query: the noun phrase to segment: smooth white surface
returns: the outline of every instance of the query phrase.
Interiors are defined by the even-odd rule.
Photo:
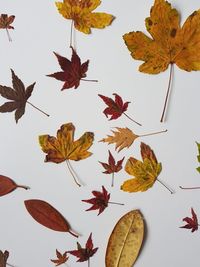
[[[17,183],[29,185],[32,189],[28,191],[20,189],[0,199],[0,250],[10,250],[9,263],[19,267],[46,267],[53,266],[49,259],[55,258],[55,249],[62,251],[75,249],[77,240],[68,234],[55,232],[48,229],[35,222],[26,211],[23,202],[27,199],[38,198],[49,202],[61,212],[71,224],[72,228],[81,233],[79,241],[83,245],[92,231],[94,244],[100,248],[91,261],[91,267],[103,267],[106,247],[109,236],[114,226],[121,216],[133,209],[141,209],[147,225],[147,236],[145,245],[134,267],[199,267],[199,254],[200,232],[191,233],[187,230],[178,228],[183,225],[182,218],[190,215],[190,207],[194,208],[200,219],[199,191],[180,191],[179,186],[200,185],[200,176],[195,169],[198,165],[196,141],[200,141],[199,116],[199,72],[187,73],[175,67],[173,85],[167,122],[163,124],[159,123],[168,81],[169,71],[153,76],[138,72],[139,61],[133,61],[122,39],[123,34],[133,30],[145,30],[144,20],[149,14],[153,1],[111,0],[103,1],[97,11],[103,11],[117,16],[112,25],[103,30],[94,30],[90,36],[77,32],[76,36],[78,53],[83,61],[90,59],[89,70],[87,74],[88,79],[99,79],[98,84],[81,82],[80,88],[60,91],[63,82],[44,76],[59,70],[59,66],[53,52],[53,50],[70,59],[71,53],[69,47],[70,23],[59,15],[53,1],[0,0],[0,13],[16,14],[15,31],[10,31],[13,41],[9,44],[5,31],[0,31],[0,55],[1,60],[0,77],[0,85],[11,85],[10,67],[14,69],[16,73],[26,85],[37,82],[30,101],[50,114],[49,119],[27,105],[25,114],[16,126],[13,113],[0,114],[0,146],[1,150],[0,173],[14,179]],[[163,168],[159,178],[176,191],[173,196],[157,182],[148,192],[131,194],[120,191],[120,185],[129,177],[124,170],[115,175],[115,188],[110,188],[111,176],[102,174],[103,170],[98,161],[107,162],[109,148],[117,160],[125,155],[127,160],[130,155],[140,158],[139,146],[142,140],[152,147]],[[73,122],[76,127],[75,137],[78,138],[84,131],[94,131],[95,141],[91,149],[94,155],[84,161],[72,162],[73,166],[86,185],[81,188],[75,186],[65,164],[44,163],[45,154],[41,150],[38,144],[38,135],[45,134],[55,135],[58,128],[66,122]],[[97,142],[111,132],[111,127],[122,127],[128,127],[138,134],[142,134],[163,129],[169,129],[165,134],[138,139],[129,150],[122,150],[119,154],[114,151],[114,146]],[[108,96],[118,92],[126,101],[131,101],[127,113],[142,123],[144,127],[139,127],[123,116],[115,121],[108,121],[102,112],[105,106],[101,99],[97,96],[98,93]],[[100,190],[103,184],[111,194],[111,201],[124,202],[125,206],[110,205],[99,217],[95,211],[84,212],[90,206],[80,200],[90,198],[92,190]],[[199,1],[174,0],[170,2],[181,12],[183,22],[192,12],[200,7]],[[87,266],[87,263],[76,263],[75,258],[70,255],[69,266]],[[1,104],[6,99],[1,98]]]

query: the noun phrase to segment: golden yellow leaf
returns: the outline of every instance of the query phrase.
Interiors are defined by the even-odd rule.
[[[117,223],[112,232],[108,242],[106,253],[106,257],[105,261],[106,263],[106,267],[132,267],[136,260],[140,251],[142,245],[144,234],[144,223],[142,215],[139,210],[134,210],[129,212],[122,217]]]
[[[162,169],[162,167],[161,163],[158,163],[155,155],[152,149],[147,145],[143,143],[141,143],[141,153],[143,161],[140,161],[132,157],[129,158],[125,166],[125,168],[126,172],[134,177],[134,178],[125,181],[121,187],[122,190],[128,192],[132,192],[145,191],[152,187]]]
[[[63,0],[63,2],[56,2],[56,5],[60,14],[65,18],[67,19],[71,19],[74,23],[75,28],[80,31],[86,34],[92,33],[91,32],[91,28],[97,28],[101,29],[111,24],[114,18],[115,17],[111,15],[106,13],[98,12],[91,12],[95,9],[101,4],[101,0]]]
[[[145,21],[146,27],[152,38],[150,38],[140,31],[127,33],[123,36],[124,40],[134,59],[141,60],[145,62],[140,66],[139,71],[151,74],[156,74],[166,70],[169,64],[175,64],[182,69],[187,71],[200,70],[200,10],[193,12],[187,19],[182,28],[180,26],[180,17],[177,10],[171,7],[171,4],[164,0],[155,0],[154,5],[151,9],[150,16]]]

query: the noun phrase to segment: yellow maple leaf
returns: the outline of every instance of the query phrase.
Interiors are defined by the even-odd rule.
[[[106,13],[100,12],[91,12],[95,9],[101,4],[101,0],[63,0],[63,2],[56,2],[56,5],[60,14],[65,18],[67,19],[71,19],[74,23],[74,25],[77,30],[87,34],[91,33],[91,28],[97,28],[101,29],[111,24],[114,18],[114,16]]]
[[[73,170],[70,165],[69,160],[79,161],[80,160],[85,159],[93,154],[87,150],[92,146],[94,138],[94,134],[91,132],[86,132],[78,139],[74,141],[74,134],[75,128],[72,123],[68,123],[61,126],[61,128],[57,132],[57,137],[52,136],[48,135],[39,135],[39,141],[42,151],[47,154],[45,158],[45,162],[49,162],[60,163],[66,161],[69,169],[74,178],[76,183],[79,185],[74,177]]]
[[[170,78],[168,88],[168,92],[166,97],[164,110],[161,119],[163,122],[165,109],[166,108],[171,82],[172,68],[175,63],[180,68],[186,71],[200,70],[200,9],[192,13],[187,19],[181,29],[180,24],[180,17],[178,11],[174,8],[172,8],[171,4],[164,0],[155,0],[154,4],[151,9],[150,16],[145,20],[146,28],[152,37],[152,39],[140,31],[134,31],[123,35],[123,38],[134,59],[145,61],[139,68],[139,71],[151,74],[157,74],[167,69],[169,65],[171,66],[170,71]]]
[[[147,145],[143,143],[141,143],[141,153],[142,159],[143,161],[138,160],[133,157],[130,157],[127,162],[125,166],[125,171],[129,174],[135,177],[126,181],[125,181],[121,187],[121,190],[128,192],[132,192],[145,191],[152,187],[156,180],[160,182],[163,185],[172,193],[174,192],[169,189],[161,181],[157,179],[162,169],[162,164],[158,162],[156,157],[152,149]]]

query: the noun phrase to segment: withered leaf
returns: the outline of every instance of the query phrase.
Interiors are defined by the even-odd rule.
[[[0,95],[5,98],[12,101],[6,102],[0,106],[0,112],[2,113],[15,111],[15,116],[16,124],[21,117],[22,117],[25,112],[25,108],[27,103],[41,112],[46,115],[50,116],[38,108],[28,101],[31,95],[35,85],[35,83],[32,84],[25,89],[25,87],[21,80],[17,77],[13,70],[11,69],[12,76],[12,80],[13,88],[5,86],[0,85]]]
[[[0,249],[0,267],[6,267],[7,265],[7,260],[9,256],[9,253],[6,249],[3,253]]]
[[[25,206],[30,215],[40,224],[52,230],[62,232],[68,232],[72,235],[76,237],[78,237],[79,236],[72,232],[69,224],[66,219],[65,219],[61,213],[48,203],[42,200],[36,199],[32,199],[24,201]]]
[[[67,262],[67,261],[69,257],[67,257],[67,252],[64,252],[63,254],[56,249],[56,253],[57,259],[53,260],[52,258],[51,261],[56,265],[54,266],[59,266]]]
[[[186,222],[186,225],[180,227],[180,228],[191,229],[191,232],[197,231],[199,226],[198,221],[197,215],[196,214],[194,210],[193,209],[192,207],[191,210],[192,218],[188,217],[183,218],[183,221]]]
[[[13,191],[18,188],[22,188],[26,190],[30,189],[29,188],[28,186],[19,185],[15,183],[16,182],[11,179],[11,178],[1,175],[0,176],[0,196],[3,196],[7,194],[12,192]]]
[[[144,222],[142,214],[139,210],[134,210],[129,212],[122,217],[117,223],[114,228],[110,236],[107,247],[106,254],[105,263],[106,261],[106,267],[132,267],[134,264],[139,254],[142,244],[144,236]]]
[[[39,136],[39,141],[42,151],[47,154],[45,158],[45,162],[49,162],[60,163],[66,161],[70,172],[75,180],[76,184],[80,186],[80,185],[76,180],[69,162],[69,160],[80,161],[78,160],[86,159],[93,154],[87,150],[93,145],[94,135],[92,132],[85,132],[79,139],[75,140],[74,139],[75,126],[71,123],[66,123],[68,124],[63,124],[57,132],[57,138],[49,135],[43,135]]]
[[[15,18],[15,16],[13,15],[9,16],[6,14],[1,14],[0,17],[0,29],[6,29],[6,30],[8,37],[9,41],[13,41],[12,40],[11,38],[8,30],[10,29],[14,29],[14,27],[10,24],[12,24]]]

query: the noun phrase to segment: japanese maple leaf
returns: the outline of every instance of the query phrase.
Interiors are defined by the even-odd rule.
[[[106,163],[100,162],[106,171],[105,171],[102,173],[108,174],[112,174],[112,182],[111,186],[114,186],[114,173],[115,173],[119,172],[122,168],[122,164],[124,159],[124,157],[116,163],[114,158],[110,151],[109,150],[109,154],[108,163]]]
[[[139,68],[139,71],[151,74],[157,74],[167,69],[170,64],[170,78],[164,107],[161,119],[163,121],[167,104],[171,82],[173,65],[175,64],[184,71],[195,71],[200,70],[200,9],[192,13],[185,22],[181,28],[180,23],[180,16],[177,10],[171,7],[171,4],[164,0],[155,0],[150,12],[150,17],[146,18],[145,22],[147,30],[153,38],[149,37],[140,31],[126,33],[123,37],[126,44],[131,53],[131,56],[135,59],[145,61]]]
[[[94,135],[92,132],[85,132],[79,139],[75,140],[74,139],[75,126],[71,123],[67,123],[62,125],[60,129],[57,132],[57,137],[51,136],[46,134],[39,136],[39,141],[42,151],[47,154],[45,158],[45,162],[50,162],[59,163],[66,162],[69,170],[73,177],[77,185],[80,186],[80,185],[76,180],[74,171],[70,164],[69,160],[79,161],[87,158],[93,154],[87,150],[91,147],[92,143],[93,145]]]
[[[106,13],[98,12],[91,12],[95,9],[101,4],[101,0],[63,0],[63,2],[56,2],[56,7],[57,7],[60,14],[66,19],[70,19],[72,20],[74,25],[77,30],[87,34],[91,33],[91,28],[97,28],[101,29],[111,24],[111,23],[114,18],[115,17],[111,15]]]
[[[81,64],[81,61],[75,50],[71,47],[72,49],[72,54],[71,61],[66,58],[61,56],[58,54],[54,52],[55,56],[56,56],[62,71],[54,73],[54,74],[47,75],[48,77],[52,77],[58,80],[60,80],[64,82],[64,84],[61,90],[68,89],[74,87],[75,90],[80,84],[80,81],[84,78],[86,77],[86,73],[88,69],[89,60]],[[95,81],[96,83],[96,80],[86,80],[89,81]]]
[[[90,258],[97,252],[98,248],[99,247],[94,248],[92,238],[92,233],[91,233],[85,245],[85,249],[84,247],[83,249],[79,242],[77,242],[77,250],[66,251],[69,253],[74,256],[78,258],[77,262],[80,262],[89,261]]]
[[[93,198],[86,200],[82,200],[82,201],[93,205],[88,209],[85,211],[98,210],[99,210],[98,216],[99,215],[108,207],[108,203],[110,199],[110,193],[106,190],[104,186],[102,186],[102,192],[98,191],[92,191],[92,193],[94,196]]]
[[[0,112],[2,113],[15,111],[15,116],[16,124],[21,117],[22,117],[25,112],[25,108],[27,103],[41,112],[47,116],[50,116],[38,108],[28,101],[33,91],[35,84],[35,83],[32,84],[25,89],[25,87],[21,80],[16,76],[13,70],[11,70],[12,76],[12,80],[13,88],[5,86],[0,85],[0,95],[5,98],[12,101],[6,102],[0,106]]]
[[[191,232],[197,231],[198,229],[198,225],[199,227],[197,216],[192,207],[191,210],[192,218],[188,217],[183,218],[183,221],[186,222],[186,225],[179,227],[182,228],[191,229]]]
[[[15,18],[15,16],[13,15],[9,16],[6,14],[1,14],[0,17],[0,29],[6,29],[6,30],[8,37],[9,41],[13,41],[12,40],[9,33],[8,29],[14,29],[14,27],[10,25],[13,23],[13,22]]]
[[[125,166],[125,170],[128,174],[133,176],[133,178],[126,181],[125,181],[121,187],[121,190],[128,192],[135,192],[142,191],[142,192],[147,190],[153,186],[156,180],[158,181],[163,185],[172,193],[174,192],[170,190],[170,189],[159,180],[158,179],[158,177],[162,169],[162,164],[158,162],[156,157],[152,149],[147,145],[143,143],[141,143],[141,147],[140,145],[141,151],[142,161],[138,160],[133,157],[130,157],[127,162]]]
[[[56,253],[57,259],[53,260],[52,258],[51,260],[54,264],[55,262],[55,266],[58,266],[63,264],[66,263],[69,257],[67,257],[67,252],[62,253],[64,254],[60,253],[56,248]]]

